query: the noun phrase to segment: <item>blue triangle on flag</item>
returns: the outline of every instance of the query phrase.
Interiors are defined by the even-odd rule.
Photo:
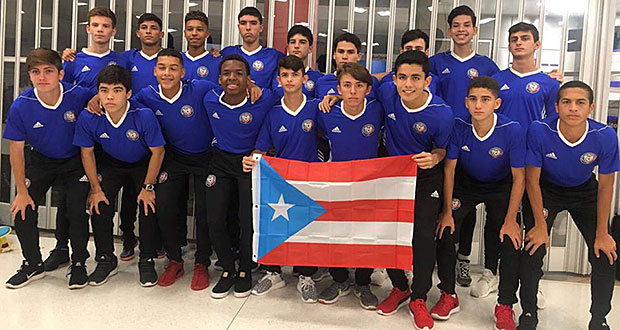
[[[259,227],[258,232],[258,252],[257,259],[259,260],[264,256],[326,212],[326,209],[289,183],[262,157],[259,163],[260,169]],[[275,218],[276,213],[276,209],[287,211],[279,212]],[[285,207],[280,207],[273,204],[283,205]],[[288,215],[288,220],[284,217]]]

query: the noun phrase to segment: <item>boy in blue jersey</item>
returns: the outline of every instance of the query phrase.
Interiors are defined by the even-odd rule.
[[[98,286],[104,284],[112,276],[118,272],[117,259],[114,253],[113,228],[114,204],[117,194],[124,182],[132,181],[139,208],[140,259],[138,265],[140,286],[153,286],[157,284],[157,275],[152,258],[156,258],[156,241],[157,228],[155,210],[155,185],[164,154],[164,140],[157,120],[151,109],[137,107],[128,101],[131,95],[131,75],[128,70],[114,64],[103,69],[98,76],[98,96],[105,110],[105,116],[98,116],[85,111],[79,116],[73,144],[81,148],[82,161],[90,186],[90,195],[88,201],[96,249],[97,266],[88,279],[89,285]],[[101,149],[95,157],[95,144]]]
[[[594,109],[592,89],[584,82],[572,81],[563,85],[558,91],[556,109],[559,117],[553,117],[533,122],[528,130],[526,164],[526,187],[529,200],[524,201],[525,248],[522,252],[520,270],[520,295],[523,312],[519,319],[519,330],[536,329],[538,321],[537,312],[537,289],[542,273],[543,258],[549,245],[549,236],[556,214],[564,209],[568,211],[588,246],[588,258],[592,268],[591,286],[592,300],[590,311],[591,317],[588,330],[610,329],[605,316],[610,312],[614,283],[614,263],[617,259],[616,243],[608,231],[615,173],[620,169],[620,161],[617,136],[614,129],[588,118]],[[592,171],[598,166],[598,180]]]
[[[263,30],[263,20],[262,15],[258,9],[254,7],[245,7],[238,15],[238,30],[243,40],[242,45],[228,46],[221,51],[222,56],[234,54],[241,55],[250,63],[251,71],[250,76],[257,86],[264,88],[271,89],[273,80],[277,74],[277,66],[278,60],[284,56],[282,53],[272,48],[263,47],[260,43],[260,34]]]
[[[210,233],[214,248],[223,267],[223,273],[211,293],[212,298],[225,298],[233,288],[235,297],[245,297],[251,294],[252,284],[251,276],[252,260],[252,229],[251,175],[242,171],[242,157],[248,155],[254,150],[257,138],[265,117],[278,99],[276,95],[263,89],[263,95],[254,104],[250,103],[246,95],[247,88],[250,83],[250,65],[243,56],[234,54],[224,57],[220,64],[220,76],[219,81],[223,91],[211,91],[206,93],[203,102],[209,116],[215,139],[212,158],[206,182],[207,190],[206,195],[208,212],[207,219]],[[238,199],[239,207],[238,218],[240,231],[239,240],[239,270],[235,265],[235,259],[231,246],[231,238],[229,233],[226,214],[232,198]],[[230,196],[234,185],[238,190],[237,196]]]
[[[219,63],[221,59],[213,56],[205,47],[207,39],[210,35],[207,15],[200,11],[190,11],[185,16],[184,20],[185,24],[184,31],[184,35],[188,44],[188,50],[183,53],[185,72],[184,80],[190,81],[196,79],[205,79],[215,84],[218,82],[219,71]]]
[[[513,306],[517,301],[515,291],[518,285],[519,259],[522,231],[517,221],[517,216],[525,188],[525,143],[519,123],[494,112],[501,104],[498,82],[487,76],[473,78],[469,85],[466,104],[471,116],[467,119],[455,117],[455,123],[444,166],[444,186],[443,207],[437,230],[437,261],[441,295],[440,299],[430,311],[432,318],[439,320],[448,320],[453,313],[460,311],[459,301],[455,289],[455,268],[457,257],[456,247],[459,230],[464,219],[475,210],[479,203],[485,203],[487,214],[487,226],[485,226],[485,236],[489,239],[500,237],[502,241],[498,305],[495,309],[496,329],[515,330]]]
[[[391,315],[410,300],[409,307],[416,329],[433,329],[434,323],[426,307],[426,296],[432,285],[432,275],[435,262],[435,232],[439,211],[441,206],[442,172],[440,163],[445,156],[454,120],[451,108],[440,98],[427,91],[430,83],[428,57],[421,51],[407,51],[397,57],[395,66],[396,74],[394,78],[395,84],[385,84],[381,86],[378,97],[384,108],[385,116],[384,120],[387,152],[390,156],[411,155],[418,165],[417,181],[415,194],[416,202],[413,238],[413,265],[414,281],[410,292],[407,279],[403,270],[387,269],[393,288],[390,294],[377,308],[378,314]]]
[[[70,191],[59,208],[64,208],[70,225],[69,236],[73,252],[69,269],[68,287],[72,289],[86,287],[88,279],[84,263],[89,256],[86,248],[88,240],[88,215],[83,211],[88,193],[88,186],[84,171],[79,158],[79,149],[72,145],[76,118],[91,95],[88,89],[62,82],[63,71],[60,57],[55,51],[39,48],[30,52],[26,60],[26,69],[34,87],[24,92],[11,104],[3,137],[10,141],[10,161],[17,193],[11,207],[11,215],[15,220],[15,228],[24,258],[21,268],[6,283],[7,288],[19,288],[45,276],[40,250],[37,225],[38,215],[38,204],[51,186],[62,185],[64,191]],[[32,150],[27,165],[25,159],[25,145],[27,141]]]

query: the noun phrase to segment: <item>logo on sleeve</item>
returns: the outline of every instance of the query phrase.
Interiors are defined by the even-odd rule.
[[[469,70],[468,68],[467,74],[470,79],[473,79],[479,76],[479,74],[478,70],[474,68],[470,68]]]
[[[192,117],[194,113],[194,109],[189,105],[186,105],[182,107],[180,111],[182,115],[183,116],[187,118]]]
[[[489,155],[495,159],[496,159],[502,156],[504,152],[501,148],[497,147],[494,147],[489,150]]]
[[[581,155],[580,160],[582,164],[587,165],[592,164],[597,158],[596,154],[589,152],[588,152]]]
[[[212,187],[216,182],[216,176],[212,174],[210,174],[206,179],[205,183],[206,187]]]
[[[139,133],[136,131],[132,129],[130,129],[126,131],[126,136],[130,141],[134,141],[138,140],[139,136]]]
[[[243,124],[247,124],[251,123],[252,119],[252,114],[248,112],[243,112],[239,117],[239,121]]]
[[[288,131],[287,130],[285,126],[283,125],[282,124],[278,131],[279,133],[283,133]]]
[[[314,123],[311,119],[307,119],[302,122],[302,130],[306,132],[310,132],[313,128],[314,127]]]
[[[526,85],[526,89],[528,92],[533,94],[538,92],[540,90],[540,86],[537,82],[533,81]]]
[[[427,130],[427,126],[422,122],[417,122],[413,124],[413,129],[416,133],[420,134],[424,134]]]
[[[44,127],[44,125],[38,121],[33,125],[34,130],[35,129]]]
[[[461,201],[458,199],[453,197],[451,205],[453,211],[458,210],[461,206]]]
[[[305,84],[305,86],[306,90],[311,91],[313,91],[315,87],[315,82],[311,80],[308,80]]]
[[[331,130],[331,132],[336,133],[341,133],[341,131],[339,127],[337,126],[335,127]]]
[[[371,124],[367,124],[363,126],[362,130],[362,134],[367,137],[372,135],[375,131],[375,129],[374,125]]]
[[[75,122],[77,118],[76,117],[75,113],[72,111],[66,111],[63,116],[64,120],[69,123]]]
[[[198,75],[198,76],[202,77],[206,77],[208,75],[209,71],[207,67],[203,66],[199,66],[196,71]]]
[[[253,62],[252,66],[255,72],[256,71],[262,71],[264,68],[264,63],[262,61],[258,60],[257,60]]]
[[[168,173],[164,171],[162,171],[159,175],[157,180],[160,185],[168,180]]]

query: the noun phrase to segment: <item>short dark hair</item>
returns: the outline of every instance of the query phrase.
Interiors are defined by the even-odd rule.
[[[247,75],[250,76],[250,66],[248,62],[243,56],[236,54],[232,54],[223,58],[219,65],[219,71],[221,75],[223,64],[228,61],[238,61],[244,64],[244,67]]]
[[[557,97],[556,99],[556,103],[559,103],[563,91],[569,88],[578,88],[582,89],[586,91],[588,95],[588,100],[590,104],[594,104],[594,94],[593,90],[589,85],[582,81],[576,80],[572,80],[574,81],[570,81],[563,84],[558,91]]]
[[[367,69],[363,66],[359,64],[355,63],[345,63],[342,68],[337,71],[337,78],[339,83],[344,75],[347,74],[351,75],[355,79],[361,82],[365,83],[369,86],[373,86],[373,80],[371,75]]]
[[[152,21],[156,22],[159,26],[160,30],[162,29],[162,20],[156,15],[152,13],[145,13],[141,15],[138,20],[138,29],[141,24],[148,21]]]
[[[345,32],[337,37],[333,42],[333,54],[336,50],[338,45],[338,43],[343,41],[353,43],[356,48],[358,53],[362,52],[361,51],[361,41],[357,35],[347,32]]]
[[[158,60],[161,57],[165,56],[174,57],[178,59],[179,59],[181,66],[184,66],[184,61],[183,57],[180,52],[172,48],[165,48],[160,51],[157,56]]]
[[[255,7],[253,7],[249,6],[251,7],[246,7],[242,9],[238,15],[238,20],[243,16],[249,15],[252,16],[257,17],[257,20],[258,18],[260,24],[263,24],[263,18],[261,12]]]
[[[464,5],[460,5],[452,9],[448,16],[447,20],[449,25],[451,26],[454,19],[455,17],[463,15],[470,16],[472,21],[473,26],[476,26],[477,19],[475,14],[473,10],[468,6]]]
[[[471,80],[468,86],[467,92],[469,96],[470,91],[475,88],[483,88],[489,90],[493,95],[496,99],[499,95],[499,84],[496,79],[488,76],[480,76]]]
[[[289,42],[292,37],[298,34],[300,34],[308,40],[310,46],[314,45],[313,44],[313,36],[311,31],[308,27],[301,25],[293,25],[289,30],[287,36],[287,43]]]
[[[90,25],[91,18],[94,17],[98,16],[110,18],[112,22],[112,27],[115,28],[116,26],[116,21],[117,23],[116,17],[114,13],[111,9],[104,7],[96,7],[92,9],[91,9],[88,14],[88,24]]]
[[[277,64],[278,66],[278,74],[279,76],[280,69],[284,68],[285,69],[289,69],[295,71],[301,71],[303,75],[304,72],[305,74],[305,69],[303,61],[298,57],[293,55],[289,55],[279,59]]]
[[[425,49],[426,51],[429,47],[429,37],[426,33],[419,29],[412,29],[414,30],[409,30],[405,32],[402,36],[401,41],[401,49],[404,49],[405,45],[406,44],[411,41],[419,39],[423,39],[425,44]]]
[[[208,18],[204,12],[196,10],[191,10],[193,11],[190,11],[185,15],[184,22],[185,23],[192,20],[197,20],[203,22],[207,27],[208,29],[209,25],[208,22]]]
[[[26,67],[27,71],[29,71],[36,66],[41,65],[47,64],[56,67],[58,71],[62,70],[62,60],[60,56],[57,52],[47,48],[36,48],[30,52],[27,56],[26,63]]]
[[[404,52],[398,56],[395,62],[394,72],[397,73],[400,66],[404,64],[417,64],[421,66],[424,72],[426,78],[429,76],[430,66],[429,60],[427,55],[423,52],[416,50],[409,50]]]
[[[99,87],[100,84],[108,84],[112,85],[117,84],[121,84],[125,87],[127,92],[132,89],[132,85],[131,72],[128,70],[118,65],[114,64],[115,65],[109,65],[102,69],[97,76],[97,86]]]
[[[510,27],[509,32],[509,41],[512,34],[518,32],[531,32],[532,35],[535,43],[539,41],[539,32],[537,28],[532,24],[524,22],[520,22]]]

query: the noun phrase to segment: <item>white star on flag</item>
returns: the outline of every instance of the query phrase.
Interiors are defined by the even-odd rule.
[[[272,217],[271,221],[273,221],[280,216],[284,217],[287,221],[289,221],[288,210],[294,206],[296,205],[292,204],[286,204],[283,197],[283,194],[281,194],[278,203],[268,203],[269,206],[274,209],[274,213]]]

